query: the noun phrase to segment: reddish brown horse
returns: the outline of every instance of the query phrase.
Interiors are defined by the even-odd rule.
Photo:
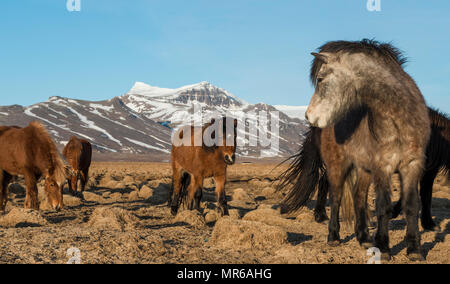
[[[73,136],[63,150],[63,154],[66,159],[71,167],[71,171],[68,178],[69,191],[74,195],[78,195],[78,183],[79,179],[81,188],[80,192],[84,191],[88,178],[89,169],[91,164],[92,154],[92,147],[90,143],[86,140],[82,140],[77,138],[78,137]]]
[[[216,192],[219,210],[222,215],[228,215],[228,211],[225,190],[227,166],[235,163],[237,120],[224,118],[217,121],[213,119],[212,122],[207,124],[201,128],[191,127],[186,127],[175,134],[175,137],[182,139],[187,137],[187,142],[182,145],[173,145],[171,155],[171,161],[173,173],[173,191],[172,195],[169,199],[169,204],[172,214],[175,216],[183,200],[187,201],[188,210],[199,209],[202,196],[202,192],[203,182],[205,178],[213,177],[216,185]],[[209,145],[203,138],[208,135],[215,141],[213,145]],[[201,141],[201,146],[196,146],[195,141]],[[189,130],[192,135],[188,136]]]
[[[25,208],[39,210],[37,182],[41,176],[45,178],[45,190],[47,194],[50,205],[56,210],[60,210],[63,206],[62,186],[65,180],[65,171],[63,162],[59,155],[56,147],[44,127],[40,124],[36,122],[31,122],[28,127],[22,128],[14,126],[9,127],[5,126],[0,127],[0,209],[4,211],[7,201],[7,191],[8,185],[13,176],[20,175],[25,176],[26,191]]]

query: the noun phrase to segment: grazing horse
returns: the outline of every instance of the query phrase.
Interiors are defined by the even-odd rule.
[[[423,96],[414,81],[404,70],[402,66],[406,61],[399,50],[389,44],[383,44],[370,40],[364,40],[356,42],[340,41],[329,42],[320,47],[318,53],[313,53],[314,59],[311,70],[311,78],[316,89],[306,113],[306,117],[313,126],[324,129],[320,142],[320,149],[327,171],[327,180],[331,189],[331,219],[329,225],[328,244],[333,245],[339,244],[339,211],[343,190],[339,190],[350,180],[356,183],[355,189],[367,189],[372,181],[375,187],[378,227],[374,240],[374,246],[381,250],[383,257],[388,258],[390,254],[388,225],[393,211],[390,195],[390,183],[392,175],[398,171],[401,178],[402,206],[406,216],[407,224],[406,240],[408,257],[413,260],[422,259],[418,226],[419,203],[418,184],[422,175],[425,159],[425,152],[431,132],[427,108]],[[354,193],[356,222],[355,227],[358,240],[363,245],[369,243],[369,237],[366,218],[367,190],[358,190]]]
[[[82,140],[77,138],[78,137],[73,136],[63,150],[63,154],[69,164],[71,168],[70,174],[68,178],[69,191],[74,195],[78,195],[78,180],[80,180],[81,189],[80,190],[81,194],[84,191],[88,178],[89,169],[91,164],[92,154],[92,147],[90,143],[86,140]]]
[[[235,160],[237,129],[237,119],[223,118],[219,120],[214,119],[209,123],[200,128],[192,126],[184,127],[174,135],[180,139],[186,139],[186,143],[179,145],[172,145],[171,162],[173,174],[173,191],[168,203],[171,208],[171,213],[175,216],[182,201],[187,201],[187,205],[189,210],[200,208],[200,203],[202,196],[202,192],[203,182],[205,178],[213,177],[215,181],[218,207],[222,215],[228,215],[228,208],[226,199],[225,188],[227,167],[234,164]],[[206,138],[212,138],[212,143],[207,143]]]
[[[24,128],[4,126],[0,127],[0,210],[4,211],[7,201],[7,187],[13,176],[20,175],[25,176],[26,191],[25,208],[39,210],[37,182],[41,176],[45,178],[45,189],[50,204],[55,210],[59,211],[63,206],[63,202],[62,187],[66,178],[64,165],[56,147],[49,135],[43,126],[37,122],[31,122],[28,126]]]

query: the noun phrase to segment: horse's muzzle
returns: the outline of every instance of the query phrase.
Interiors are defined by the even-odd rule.
[[[224,159],[225,163],[229,165],[233,165],[235,162],[235,155],[233,154],[232,156],[228,155],[225,155]]]

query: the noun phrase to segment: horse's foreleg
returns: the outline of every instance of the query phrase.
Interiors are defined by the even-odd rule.
[[[177,169],[174,168],[173,173],[172,189],[172,193],[169,195],[168,204],[168,205],[171,209],[171,213],[172,215],[176,215],[178,211],[179,207],[179,201],[181,188],[182,186],[181,181],[182,177],[181,173],[182,172]]]
[[[195,181],[195,183],[197,187],[194,197],[194,208],[200,211],[201,201],[203,194],[203,179],[201,178],[197,178],[199,179]]]
[[[188,210],[190,210],[197,209],[196,204],[197,206],[197,200],[196,200],[198,193],[199,189],[201,192],[201,185],[199,184],[199,180],[197,177],[193,177],[190,184],[189,183],[188,192],[188,200],[187,198]]]
[[[25,207],[26,209],[30,209],[39,210],[38,193],[37,183],[37,179],[34,173],[25,173],[26,194],[25,203]]]
[[[8,192],[7,187],[8,189],[8,185],[12,178],[13,177],[6,172],[0,170],[0,211],[5,211],[6,206],[8,199],[8,195],[7,197]]]
[[[421,187],[420,188],[420,193],[422,206],[421,221],[422,227],[427,230],[435,230],[437,227],[432,218],[431,211],[432,197],[433,187],[434,181],[438,173],[438,169],[433,169],[425,172],[423,177],[420,182]]]
[[[406,217],[407,223],[406,244],[407,242],[407,255],[412,260],[419,260],[423,259],[421,252],[420,241],[420,237],[418,225],[419,211],[419,202],[418,185],[422,171],[420,162],[412,162],[405,167],[400,169],[400,173],[402,177],[402,183],[403,199],[402,206]]]
[[[355,226],[355,231],[356,237],[362,247],[367,248],[371,247],[372,243],[369,232],[368,227],[367,202],[368,190],[371,184],[371,177],[368,173],[361,169],[358,169],[358,177],[356,186],[353,197],[354,201],[355,219],[356,219]]]
[[[318,189],[318,193],[316,205],[314,212],[314,215],[316,222],[321,223],[327,220],[328,220],[328,218],[325,207],[326,205],[327,197],[329,189],[329,185],[328,181],[327,176],[328,175],[324,174],[320,177],[319,182]]]
[[[328,244],[331,246],[336,246],[340,244],[340,230],[339,215],[341,202],[343,194],[343,187],[345,180],[345,173],[349,171],[340,164],[333,167],[329,167],[327,172],[329,184],[331,206],[331,210],[329,226]]]
[[[216,176],[214,177],[216,184],[216,193],[217,197],[218,207],[222,216],[226,216],[229,215],[228,207],[226,197],[225,188],[226,180],[226,176],[224,175],[222,176]]]
[[[381,252],[384,259],[390,259],[389,234],[388,228],[389,222],[392,216],[392,207],[390,195],[389,193],[390,189],[390,176],[380,173],[374,173],[374,182],[376,194],[376,210],[377,214],[378,226],[377,231],[375,235],[374,244]]]

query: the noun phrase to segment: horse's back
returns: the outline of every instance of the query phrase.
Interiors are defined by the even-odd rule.
[[[80,165],[82,168],[83,169],[87,169],[90,167],[92,159],[92,146],[90,142],[86,140],[80,140],[80,141],[82,145],[82,150],[81,161]]]
[[[89,168],[91,162],[92,152],[92,147],[90,143],[86,140],[78,139],[77,137],[73,136],[63,150],[63,154],[66,158],[70,164],[73,169],[77,170],[81,170]]]

